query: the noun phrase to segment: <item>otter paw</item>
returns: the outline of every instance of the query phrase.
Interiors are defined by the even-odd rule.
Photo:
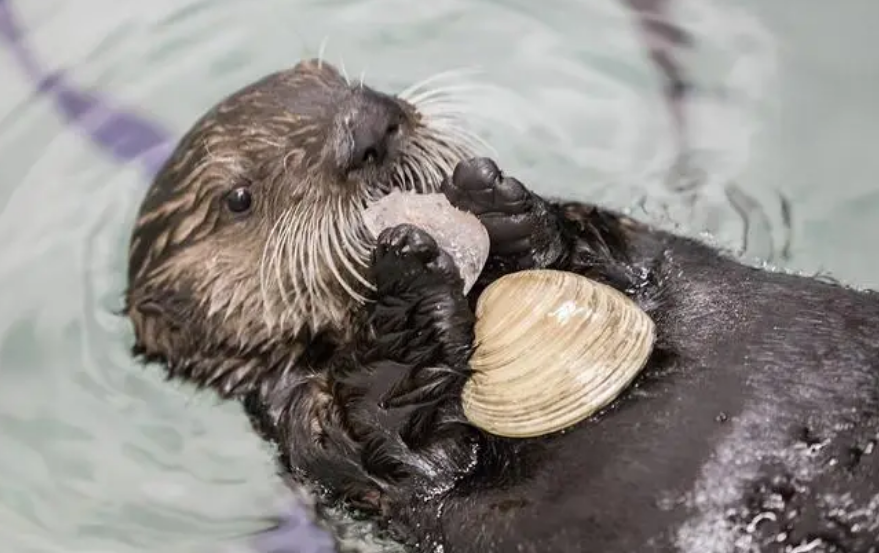
[[[474,317],[463,291],[463,282],[451,257],[437,246],[435,240],[422,230],[410,225],[401,225],[381,232],[373,259],[373,271],[376,288],[376,301],[371,305],[370,322],[377,336],[370,358],[391,360],[408,365],[420,374],[421,367],[440,365],[466,365],[466,351],[472,342]]]
[[[488,232],[491,244],[489,265],[498,264],[509,270],[515,270],[547,266],[561,254],[562,242],[557,219],[543,199],[530,191],[517,179],[504,175],[495,162],[487,158],[475,158],[458,164],[451,178],[443,182],[442,191],[455,207],[472,213],[478,217]]]
[[[387,291],[388,285],[393,285],[410,287],[416,284],[426,285],[433,281],[435,285],[441,280],[451,285],[464,286],[461,276],[450,255],[439,247],[434,239],[427,232],[413,225],[403,224],[385,230],[380,233],[373,256],[373,267],[378,289]]]

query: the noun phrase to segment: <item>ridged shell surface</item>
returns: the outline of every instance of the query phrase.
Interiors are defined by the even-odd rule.
[[[610,287],[576,274],[552,270],[527,270],[507,275],[491,284],[479,298],[476,311],[476,343],[470,366],[476,372],[465,386],[462,399],[465,413],[471,423],[492,434],[517,438],[541,436],[562,430],[581,421],[612,402],[632,381],[644,367],[651,353],[655,338],[655,326],[650,317],[625,295]]]

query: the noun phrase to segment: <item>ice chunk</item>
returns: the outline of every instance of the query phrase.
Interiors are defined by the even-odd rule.
[[[455,208],[443,194],[422,194],[394,191],[368,207],[364,216],[368,228],[376,237],[384,229],[407,223],[422,229],[433,237],[441,248],[450,254],[457,266],[464,282],[464,293],[469,292],[483,268],[489,252],[489,237],[485,228],[474,214]]]

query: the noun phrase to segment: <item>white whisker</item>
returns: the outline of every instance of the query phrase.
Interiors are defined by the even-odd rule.
[[[308,230],[303,236],[314,237],[306,242],[310,243],[309,254],[309,264],[307,268],[309,276],[310,288],[309,293],[306,299],[309,303],[311,314],[310,320],[314,326],[319,324],[320,314],[319,308],[327,309],[325,305],[320,305],[318,300],[329,301],[334,297],[330,282],[318,269],[329,267],[332,273],[337,271],[331,258],[324,257],[323,252],[329,251],[328,241],[329,227],[333,218],[324,216],[326,208],[317,212],[310,213]]]
[[[466,149],[476,153],[482,151],[486,152],[488,156],[498,156],[497,151],[490,143],[472,130],[458,125],[443,122],[431,126],[430,131],[433,139],[439,142],[458,144]]]
[[[357,247],[357,242],[350,239],[350,234],[345,230],[350,228],[354,222],[351,217],[346,216],[341,200],[335,206],[336,219],[329,229],[330,239],[334,256],[344,267],[349,275],[368,288],[372,288],[371,283],[362,276],[360,272],[351,264],[351,257],[357,258],[360,252]],[[350,297],[360,302],[365,302],[366,298],[356,291],[348,284],[348,279],[339,274],[335,267],[335,263],[331,263],[339,282]],[[340,232],[344,234],[340,238]]]
[[[323,65],[325,57],[325,52],[329,38],[329,35],[325,35],[320,44],[318,52],[318,69],[321,69]]]
[[[277,250],[274,246],[276,245],[278,232],[285,219],[286,213],[277,219],[269,233],[262,252],[259,269],[259,275],[260,291],[262,300],[265,323],[271,329],[273,321],[271,316],[275,310],[274,302],[272,301],[272,297],[269,293],[269,280],[268,273],[274,264],[277,256]]]
[[[307,213],[298,213],[289,229],[295,228],[297,232],[291,231],[288,236],[284,236],[284,251],[287,262],[287,269],[286,274],[292,276],[294,299],[296,303],[301,304],[307,292],[307,273],[299,274],[306,265],[303,258],[305,254],[305,247],[297,247],[296,235],[299,235],[299,241],[304,242],[303,237],[308,235],[304,233],[300,235],[299,230],[305,227],[305,223],[304,219]],[[300,305],[295,306],[299,309]]]
[[[273,250],[271,260],[271,270],[267,275],[274,274],[274,287],[280,297],[280,306],[273,302],[271,304],[272,311],[270,314],[277,324],[283,323],[284,315],[291,304],[290,298],[287,291],[284,262],[286,258],[284,249],[285,247],[285,240],[290,228],[293,224],[293,211],[289,210],[282,216],[282,222],[276,235],[273,241]]]
[[[428,89],[416,95],[414,95],[406,99],[410,103],[420,107],[424,103],[448,97],[462,97],[462,93],[473,92],[485,89],[485,85],[473,84],[467,85],[452,85],[444,87],[432,89]]]
[[[335,258],[331,249],[331,243],[337,216],[334,212],[332,204],[328,204],[321,210],[322,216],[312,217],[317,235],[309,234],[312,238],[312,242],[316,244],[314,253],[317,255],[312,260],[313,264],[320,258],[320,264],[327,268],[333,276],[333,281],[346,289],[345,279],[338,269]],[[317,296],[316,292],[329,295],[328,278],[317,278],[315,274],[315,286],[316,290],[312,292],[312,300]],[[312,268],[312,274],[317,272]]]
[[[448,70],[436,73],[411,85],[397,94],[398,97],[407,101],[411,102],[410,98],[420,90],[431,84],[444,79],[460,78],[468,74],[474,74],[482,71],[474,67],[468,68],[460,68]]]
[[[473,104],[459,100],[455,102],[445,101],[431,103],[427,105],[419,105],[417,108],[421,114],[432,119],[469,119],[480,114],[478,107]]]
[[[344,61],[342,57],[340,55],[340,69],[343,76],[347,84],[350,86],[350,79],[346,69]]]

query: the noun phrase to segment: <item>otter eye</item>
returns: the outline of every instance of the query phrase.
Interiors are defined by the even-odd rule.
[[[249,210],[252,205],[252,195],[249,189],[245,187],[238,187],[228,192],[225,198],[226,207],[233,213],[240,214]]]

